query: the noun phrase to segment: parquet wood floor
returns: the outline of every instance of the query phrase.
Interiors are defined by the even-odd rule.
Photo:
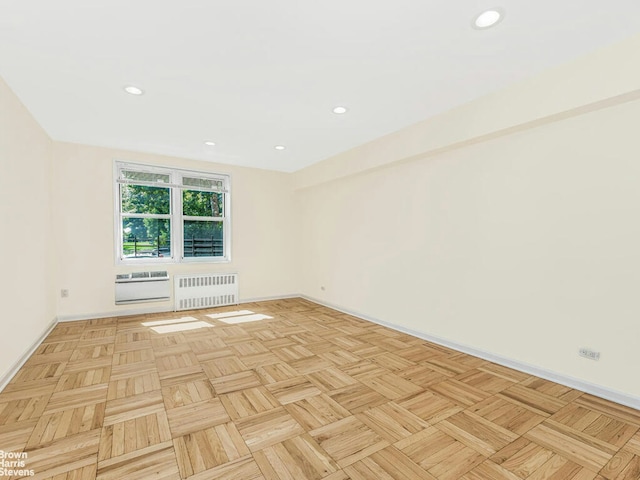
[[[25,467],[41,479],[105,479],[362,480],[640,480],[640,411],[464,354],[298,299],[291,299],[175,314],[170,313],[92,320],[58,325],[0,395],[0,451],[26,453]],[[181,325],[203,321],[202,328],[181,331]]]

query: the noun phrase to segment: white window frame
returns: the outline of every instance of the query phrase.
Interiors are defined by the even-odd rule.
[[[231,261],[231,208],[230,175],[143,164],[114,160],[114,212],[115,264],[128,265],[182,263],[227,263]],[[126,184],[121,175],[123,170],[169,175],[170,183],[159,183],[158,186],[164,186],[170,189],[170,210],[169,215],[171,240],[169,256],[152,258],[124,258],[123,253],[123,244],[122,217],[128,215],[121,212],[121,185]],[[183,177],[222,181],[223,189],[219,192],[223,194],[223,217],[192,217],[183,215],[182,190],[193,190],[216,191],[181,184]],[[184,239],[184,229],[183,225],[185,220],[222,221],[223,229],[223,256],[184,257],[183,253]],[[151,217],[164,217],[164,215],[155,215],[147,214]],[[134,184],[145,184],[140,182],[130,182]],[[144,217],[144,213],[135,216]]]

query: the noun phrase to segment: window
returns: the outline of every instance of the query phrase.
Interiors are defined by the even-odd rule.
[[[223,175],[116,162],[116,202],[117,216],[116,233],[117,263],[207,262],[230,261],[229,194],[229,176]]]

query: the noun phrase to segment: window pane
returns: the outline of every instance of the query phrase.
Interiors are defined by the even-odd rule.
[[[154,214],[170,214],[170,188],[154,187],[139,185],[129,185],[121,184],[122,200],[122,213],[129,213]]]
[[[198,187],[209,189],[219,190],[223,190],[224,185],[222,180],[202,178],[183,177],[183,185],[187,186]]]
[[[122,240],[123,249],[122,254],[123,258],[149,258],[166,257],[170,256],[170,219],[140,218],[126,218],[125,216],[122,220],[123,242]]]
[[[183,237],[184,246],[183,257],[224,256],[223,239],[223,225],[221,221],[184,221],[184,239]]]
[[[221,217],[223,216],[223,193],[206,192],[191,190],[183,190],[183,215],[188,216]]]

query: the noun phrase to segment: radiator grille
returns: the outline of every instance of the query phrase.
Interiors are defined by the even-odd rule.
[[[197,275],[187,275],[175,276],[175,311],[184,310],[213,307],[227,305],[234,305],[238,303],[238,281],[237,274],[199,274]]]

